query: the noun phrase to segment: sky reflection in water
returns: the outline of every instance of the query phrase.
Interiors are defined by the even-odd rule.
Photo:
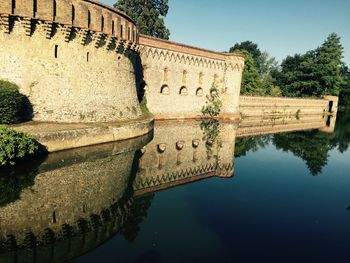
[[[321,134],[317,132],[300,132],[267,136],[255,138],[256,145],[242,148],[244,153],[235,153],[242,156],[235,159],[235,177],[228,179],[213,178],[161,192],[155,194],[146,219],[140,225],[140,232],[132,244],[128,243],[121,236],[117,236],[100,248],[75,262],[93,261],[102,258],[110,262],[119,259],[125,262],[348,262],[349,258],[348,250],[350,243],[350,183],[349,118],[345,115],[338,117],[337,130],[332,134]],[[275,144],[278,138],[279,147],[291,144],[290,137],[299,139],[290,146],[288,152],[276,148]],[[308,143],[307,137],[314,143],[308,146],[308,153],[302,153],[298,150]],[[237,138],[235,149],[242,142]],[[311,156],[316,156],[318,161],[312,162]],[[303,156],[305,160],[294,155],[293,150],[296,155]]]
[[[75,238],[68,238],[69,243],[63,240],[37,248],[36,256],[27,250],[28,258],[35,259],[44,254],[49,258],[57,257],[58,246],[63,252],[68,247],[71,254],[65,258],[77,257],[72,262],[349,262],[348,250],[350,242],[350,149],[350,116],[339,113],[335,133],[322,133],[315,130],[251,137],[237,137],[230,125],[221,133],[222,139],[218,139],[215,126],[208,125],[213,131],[202,130],[193,124],[178,127],[173,123],[161,125],[156,128],[153,140],[141,151],[137,150],[146,144],[145,140],[138,140],[132,151],[128,145],[111,147],[96,156],[86,152],[75,152],[71,166],[65,166],[60,162],[56,163],[55,159],[68,161],[61,156],[52,157],[31,172],[38,177],[49,180],[58,174],[73,173],[79,168],[75,177],[96,175],[97,180],[108,180],[111,176],[119,188],[110,193],[119,197],[118,201],[104,197],[109,203],[101,206],[108,206],[110,219],[87,223],[95,226],[76,233]],[[187,176],[184,168],[207,163],[214,164],[206,169],[211,176],[195,182],[182,185],[177,184],[190,182],[191,176]],[[0,203],[1,210],[20,202],[18,193]],[[114,212],[124,218],[115,230],[105,236],[101,234],[112,228]],[[115,174],[124,168],[131,180],[121,182]],[[69,211],[63,220],[67,222],[78,213],[81,200],[73,200],[78,203],[76,211]],[[183,178],[177,183],[162,176],[174,172]],[[229,177],[230,165],[223,168],[219,165],[234,161],[234,177]],[[31,187],[39,187],[33,183],[24,182],[22,193]],[[13,252],[0,258],[13,262]],[[221,168],[225,175],[221,178],[213,177],[217,172]],[[82,188],[81,192],[89,198],[89,188]],[[172,158],[162,155],[166,151]],[[130,203],[124,212],[125,202]],[[203,135],[207,140],[202,144]],[[50,227],[56,231],[51,221]],[[104,163],[106,167],[97,167]]]

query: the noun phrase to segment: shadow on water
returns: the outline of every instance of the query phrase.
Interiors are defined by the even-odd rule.
[[[13,166],[9,166],[0,168],[0,207],[4,206],[19,199],[21,191],[25,189],[34,185],[34,179],[38,172],[40,165],[46,160],[47,156],[45,155],[40,155],[36,158],[31,159],[25,163],[24,162],[26,161],[20,162],[20,165]]]
[[[132,240],[137,236],[138,230],[137,224],[142,221],[150,204],[152,196],[143,197],[134,201],[132,187],[138,168],[139,159],[142,155],[140,149],[152,139],[153,133],[145,136],[119,142],[87,147],[50,154],[46,159],[38,160],[34,163],[8,168],[0,178],[1,199],[0,214],[0,261],[18,258],[24,259],[30,262],[48,262],[57,261],[62,262],[85,253],[98,246],[119,232],[128,240]]]

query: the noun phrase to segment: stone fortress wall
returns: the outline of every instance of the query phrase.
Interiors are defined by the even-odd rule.
[[[84,148],[50,155],[47,160],[38,167],[33,186],[26,188],[21,191],[19,199],[0,208],[0,249],[6,239],[11,235],[15,237],[17,245],[22,245],[30,232],[41,242],[44,237],[45,229],[51,229],[57,238],[62,234],[63,226],[67,224],[73,227],[75,232],[82,231],[79,221],[83,220],[89,222],[97,216],[100,220],[103,216],[103,211],[109,210],[111,206],[118,204],[125,205],[132,196],[131,184],[133,177],[136,152],[150,140],[149,135],[135,139],[112,144],[105,144],[89,148]]]
[[[233,163],[236,132],[237,124],[231,123],[222,123],[217,131],[220,132],[210,145],[207,136],[211,132],[215,133],[215,129],[211,130],[206,130],[201,127],[201,121],[187,120],[183,122],[175,121],[160,121],[156,122],[154,132],[154,138],[148,145],[143,148],[143,154],[139,162],[139,170],[136,176],[133,186],[136,195],[140,195],[183,184],[213,176],[226,178],[233,176]]]
[[[275,116],[286,116],[295,115],[299,116],[306,115],[318,115],[320,116],[331,113],[336,113],[338,106],[338,97],[332,96],[326,96],[322,99],[302,98],[269,97],[251,96],[240,96],[239,105],[241,114],[243,119],[248,117],[249,118],[256,117],[261,118]]]
[[[29,97],[34,109],[34,120],[41,121],[76,122],[100,122],[131,119],[137,119],[141,114],[136,93],[135,66],[138,56],[138,31],[133,21],[123,13],[115,9],[92,0],[1,0],[0,7],[0,79],[8,80],[19,85],[20,91]]]
[[[239,116],[239,111],[238,107],[242,73],[244,66],[244,58],[238,54],[227,54],[210,51],[186,45],[141,35],[140,38],[140,54],[142,61],[145,84],[145,91],[149,110],[154,114],[156,119],[190,118],[201,117],[201,110],[206,101],[206,96],[214,82],[219,88],[226,91],[222,96],[223,103],[222,112],[222,117],[233,118]]]

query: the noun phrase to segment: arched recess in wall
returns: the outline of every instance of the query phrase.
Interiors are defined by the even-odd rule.
[[[181,96],[185,96],[188,95],[188,91],[186,87],[184,86],[183,85],[180,89],[179,93]]]
[[[197,88],[196,92],[196,96],[203,96],[204,94],[203,90],[200,86],[199,88]]]
[[[165,95],[169,95],[170,94],[170,90],[168,86],[168,84],[167,86],[166,84],[162,86],[160,92],[161,94]]]

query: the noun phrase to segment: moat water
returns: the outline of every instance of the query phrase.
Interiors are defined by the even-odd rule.
[[[154,134],[122,142],[60,152],[26,165],[21,165],[11,170],[1,171],[0,182],[0,262],[211,262],[350,262],[350,114],[338,113],[334,131],[330,120],[319,117],[312,119],[275,119],[247,121],[240,125],[214,122],[157,122]]]

